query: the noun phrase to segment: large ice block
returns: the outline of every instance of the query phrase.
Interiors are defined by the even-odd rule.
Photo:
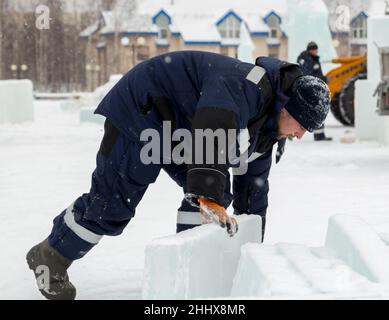
[[[364,292],[368,296],[375,296],[382,292],[381,287],[355,271],[341,259],[337,255],[336,251],[326,247],[318,248],[311,248],[305,245],[282,243],[274,245],[245,244],[242,248],[242,253],[231,293],[231,297],[242,297],[271,298],[275,297],[296,299],[309,297],[324,298],[351,298],[360,296],[360,292]]]
[[[29,80],[4,80],[0,82],[0,124],[5,123],[20,123],[28,121],[33,121],[34,117],[33,100],[33,83]]]
[[[389,249],[377,233],[368,225],[359,218],[346,215],[338,215],[330,217],[325,246],[318,248],[295,244],[280,243],[273,245],[246,244],[242,248],[242,252],[231,293],[231,297],[272,298],[309,298],[316,299],[383,298],[388,295],[389,263]]]
[[[365,140],[370,140],[377,141],[385,145],[389,145],[389,116],[379,116],[377,112],[377,96],[373,96],[376,89],[381,80],[381,72],[379,52],[378,47],[389,47],[389,38],[384,30],[388,30],[389,26],[389,16],[374,16],[368,18],[368,37],[367,41],[368,51],[368,80],[357,80],[355,87],[355,117],[356,135],[358,139]]]
[[[288,60],[295,63],[300,53],[306,49],[307,45],[310,41],[314,41],[318,44],[322,63],[323,71],[326,72],[333,68],[332,63],[325,63],[336,57],[336,51],[334,47],[328,21],[328,8],[322,0],[288,0],[288,20],[285,28],[288,38]]]
[[[389,250],[385,243],[375,231],[366,223],[361,218],[345,215],[337,215],[330,218],[327,234],[326,242],[326,246],[336,251],[339,257],[355,270],[368,278],[372,281],[382,283],[389,286]]]
[[[220,297],[230,295],[233,280],[239,260],[241,246],[249,242],[261,242],[261,219],[257,216],[242,215],[237,218],[239,223],[239,232],[232,238],[228,236],[225,229],[213,224],[201,226],[175,235],[154,240],[146,247],[143,290],[143,299],[186,299]]]

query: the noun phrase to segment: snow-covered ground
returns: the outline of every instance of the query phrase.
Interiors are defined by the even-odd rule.
[[[95,164],[95,156],[103,134],[102,125],[79,123],[78,111],[61,111],[58,102],[38,101],[35,105],[35,122],[22,125],[0,125],[0,299],[41,299],[31,272],[25,262],[25,255],[29,248],[46,237],[51,229],[52,219],[72,202],[80,194],[89,190],[91,173]],[[339,213],[345,213],[360,216],[369,223],[380,233],[389,234],[389,148],[372,143],[343,144],[339,142],[347,129],[330,120],[326,133],[335,138],[334,142],[315,143],[309,134],[301,141],[290,143],[280,164],[273,166],[270,179],[270,193],[267,230],[265,243],[291,242],[313,246],[323,246],[329,216]],[[141,295],[142,276],[144,261],[144,248],[152,239],[174,233],[176,212],[183,193],[165,174],[161,174],[156,183],[150,187],[139,207],[136,216],[120,237],[105,237],[84,259],[75,262],[68,273],[78,290],[78,299],[139,299]]]

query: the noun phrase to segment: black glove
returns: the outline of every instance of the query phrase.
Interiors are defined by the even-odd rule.
[[[281,159],[282,156],[285,150],[286,140],[286,138],[282,138],[284,139],[279,140],[276,154],[276,164],[278,164]]]

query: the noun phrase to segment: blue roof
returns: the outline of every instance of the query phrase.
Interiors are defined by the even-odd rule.
[[[216,26],[218,26],[224,22],[225,20],[231,16],[235,17],[239,22],[242,22],[242,18],[232,10],[229,10],[225,15],[216,22]]]
[[[352,19],[350,24],[352,24],[360,17],[362,17],[366,19],[368,18],[368,14],[364,11],[362,11]]]
[[[280,15],[278,14],[273,10],[269,12],[263,19],[263,21],[267,24],[268,24],[268,20],[271,16],[275,16],[278,20],[280,24],[282,23],[282,19]]]
[[[161,9],[159,12],[152,17],[153,24],[156,24],[156,19],[157,21],[158,17],[162,15],[167,17],[170,25],[172,23],[172,19],[171,17],[165,10]]]

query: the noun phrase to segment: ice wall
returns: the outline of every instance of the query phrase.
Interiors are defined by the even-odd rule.
[[[355,119],[356,135],[359,140],[373,140],[389,146],[389,116],[379,116],[376,111],[377,109],[377,97],[372,97],[380,81],[381,74],[378,47],[389,47],[389,38],[386,30],[389,30],[389,16],[377,16],[368,18],[368,38],[367,42],[368,48],[368,80],[359,80],[356,82],[355,95]]]
[[[228,236],[227,231],[214,224],[206,225],[171,236],[154,240],[146,247],[143,289],[143,299],[187,299],[221,297],[230,295],[233,280],[240,256],[241,246],[249,242],[259,243],[261,236],[261,217],[241,215],[237,218],[239,225],[239,232],[232,238]]]
[[[304,245],[281,243],[273,245],[246,244],[242,248],[242,253],[231,293],[232,297],[281,298],[343,299],[376,298],[384,298],[389,293],[389,248],[372,228],[359,218],[347,215],[337,215],[330,217],[325,246],[318,248],[312,248]]]
[[[291,62],[296,62],[299,55],[302,51],[306,50],[307,45],[310,41],[314,41],[318,44],[324,73],[333,68],[333,64],[324,62],[329,61],[336,57],[336,51],[333,45],[331,34],[328,23],[328,10],[325,4],[322,0],[288,0],[288,20],[285,26],[285,31],[288,37],[288,60]]]
[[[244,62],[250,63],[254,63],[254,58],[253,53],[255,49],[255,45],[252,41],[250,34],[245,24],[242,20],[241,24],[240,33],[240,43],[238,47],[238,59]]]
[[[33,83],[29,80],[5,80],[0,82],[0,124],[5,123],[19,123],[29,121],[33,121],[34,117],[33,100]]]
[[[242,253],[237,273],[234,280],[231,296],[236,297],[244,296],[261,298],[278,297],[298,298],[323,295],[328,296],[357,296],[362,292],[377,292],[375,284],[356,272],[342,260],[336,256],[336,252],[326,248],[310,248],[306,246],[297,244],[280,243],[272,246],[259,246],[255,244],[247,244],[242,247]]]

